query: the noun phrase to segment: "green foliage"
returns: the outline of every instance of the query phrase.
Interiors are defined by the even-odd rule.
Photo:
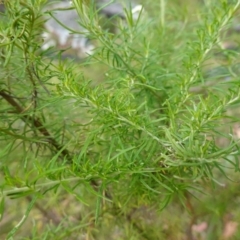
[[[39,200],[43,204],[62,195],[80,205],[86,217],[80,217],[81,224],[61,227],[60,222],[55,223],[54,230],[44,229],[44,234],[39,238],[37,226],[26,239],[73,239],[76,234],[89,234],[90,238],[107,239],[102,225],[119,220],[119,226],[126,230],[119,239],[157,239],[167,237],[162,233],[150,233],[150,228],[135,221],[133,211],[143,205],[161,211],[170,204],[180,203],[189,210],[189,195],[201,199],[206,185],[218,188],[225,179],[239,172],[239,144],[232,132],[233,123],[238,121],[230,114],[239,104],[239,73],[233,68],[237,63],[238,54],[223,48],[224,35],[238,9],[240,2],[223,0],[199,6],[198,15],[199,21],[193,24],[182,16],[175,23],[174,4],[161,0],[161,16],[157,17],[158,11],[151,10],[152,14],[148,16],[147,6],[136,21],[126,9],[126,20],[119,20],[117,33],[113,34],[100,26],[100,19],[93,5],[84,1],[72,1],[79,14],[80,24],[89,31],[90,38],[96,45],[95,53],[83,62],[63,60],[60,52],[54,60],[49,58],[46,51],[40,51],[42,43],[41,34],[44,22],[42,8],[45,1],[28,0],[5,1],[7,12],[1,15],[0,52],[1,56],[0,67],[0,135],[1,147],[0,151],[1,187],[0,217],[3,217],[7,198],[15,199],[24,198],[29,202],[21,219],[5,237],[11,240],[27,218],[34,205],[44,213],[44,209],[35,203]],[[217,77],[207,77],[208,69],[219,67],[215,59],[217,54],[222,54],[227,70],[227,79],[216,73]],[[90,223],[102,230],[100,238],[96,238],[97,234]],[[153,6],[156,1],[149,1],[149,6]],[[91,71],[100,71],[92,76]]]

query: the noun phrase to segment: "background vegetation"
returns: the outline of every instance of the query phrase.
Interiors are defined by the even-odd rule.
[[[239,202],[239,99],[239,0],[202,1],[192,0],[157,1],[143,0],[144,10],[135,22],[130,12],[126,11],[126,21],[118,20],[116,33],[108,31],[108,23],[101,21],[89,1],[73,1],[81,20],[81,24],[89,31],[91,40],[96,46],[95,53],[82,61],[61,58],[61,51],[53,56],[41,50],[43,25],[42,8],[45,1],[37,0],[15,1],[5,1],[7,12],[1,15],[0,110],[0,138],[1,142],[0,157],[1,214],[0,235],[2,239],[187,239],[239,239],[240,235],[237,225],[240,219]]]

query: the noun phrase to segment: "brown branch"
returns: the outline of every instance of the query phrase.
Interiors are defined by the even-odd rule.
[[[195,240],[195,237],[193,236],[192,227],[194,225],[196,218],[195,210],[193,206],[191,201],[190,194],[189,192],[185,191],[184,196],[185,194],[186,202],[186,207],[190,214],[191,214],[190,218],[191,217],[190,223],[187,227],[186,232],[186,239],[189,240]]]
[[[15,99],[5,91],[4,90],[0,90],[0,96],[2,96],[10,105],[14,107],[16,111],[20,116],[23,121],[27,123],[31,122],[36,129],[44,136],[46,137],[48,141],[57,151],[61,151],[61,152],[62,157],[66,157],[70,162],[71,157],[69,152],[67,149],[63,149],[63,146],[58,143],[51,135],[41,122],[40,119],[36,118],[30,116],[25,113],[25,109],[23,109]]]
[[[53,210],[49,209],[49,210],[44,209],[40,204],[36,202],[35,205],[35,206],[43,215],[48,221],[51,221],[52,219],[52,223],[57,226],[61,223],[61,219],[59,215]],[[27,198],[28,202],[31,202],[32,198],[33,197],[28,196]]]

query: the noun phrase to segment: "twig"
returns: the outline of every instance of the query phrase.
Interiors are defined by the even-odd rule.
[[[30,116],[25,113],[25,109],[20,106],[11,95],[7,94],[5,90],[1,90],[0,93],[0,94],[10,105],[14,107],[17,113],[20,114],[22,120],[27,123],[31,122],[34,126],[43,136],[47,137],[48,141],[57,151],[61,151],[61,155],[65,158],[66,157],[69,161],[71,158],[71,156],[68,150],[66,149],[55,140],[49,132],[44,126],[40,120],[36,116],[35,118]]]
[[[61,223],[61,219],[60,218],[56,213],[55,211],[51,210],[45,210],[40,204],[36,202],[35,205],[35,206],[48,220],[52,220],[53,224],[57,226],[58,225]],[[27,199],[30,203],[32,200],[32,199],[29,195],[27,198]]]

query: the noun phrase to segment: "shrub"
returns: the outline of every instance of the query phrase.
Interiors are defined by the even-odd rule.
[[[158,227],[150,227],[146,221],[148,213],[152,208],[155,215],[148,218],[159,223],[160,210],[180,202],[193,215],[192,202],[195,198],[202,199],[209,186],[217,188],[235,172],[239,171],[239,144],[233,133],[233,123],[239,121],[231,115],[239,103],[239,76],[236,68],[238,53],[223,47],[231,21],[239,5],[239,1],[217,1],[212,5],[203,4],[197,9],[198,21],[194,22],[184,18],[184,13],[176,14],[176,5],[162,0],[160,18],[154,10],[155,1],[149,1],[149,9],[144,10],[135,22],[130,12],[126,10],[126,21],[120,20],[117,33],[113,34],[100,26],[97,11],[89,1],[73,1],[73,5],[77,9],[82,26],[90,33],[91,40],[96,44],[95,53],[82,62],[61,59],[61,52],[57,53],[55,58],[49,58],[46,51],[40,51],[42,42],[41,35],[43,21],[41,9],[44,1],[18,0],[5,2],[7,12],[1,16],[1,87],[0,91],[1,120],[0,124],[1,148],[1,213],[10,212],[12,201],[18,202],[24,210],[22,218],[8,227],[5,238],[10,239],[15,235],[22,239],[74,239],[86,236],[96,239],[158,239],[165,236],[164,230],[158,231]],[[31,232],[26,233],[22,227],[32,214],[37,215],[36,211],[40,211],[42,215],[53,222],[43,226],[33,225]],[[222,65],[225,71],[224,75],[218,71]],[[57,203],[65,204],[68,208],[62,209]],[[212,69],[216,70],[215,75],[210,75]],[[181,235],[174,238],[181,239]]]

